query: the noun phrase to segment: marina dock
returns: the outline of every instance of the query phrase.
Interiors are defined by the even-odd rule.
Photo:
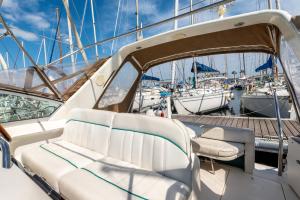
[[[249,128],[253,130],[256,138],[271,139],[278,139],[278,133],[277,122],[275,118],[270,118],[248,117],[222,116],[195,115],[194,115],[172,115],[172,118],[177,119],[183,122],[191,122],[206,125],[225,126],[229,127],[244,128]],[[300,136],[300,125],[297,121],[288,119],[282,119],[283,127],[284,139],[286,140],[292,136]]]

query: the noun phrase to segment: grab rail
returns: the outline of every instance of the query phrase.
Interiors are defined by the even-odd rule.
[[[277,133],[278,133],[279,144],[278,151],[278,175],[281,176],[282,176],[283,166],[283,137],[282,122],[280,114],[280,111],[278,99],[276,91],[276,89],[274,89],[273,92],[275,107],[277,121],[278,129]]]

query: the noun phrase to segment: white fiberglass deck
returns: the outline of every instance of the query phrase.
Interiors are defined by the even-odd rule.
[[[252,176],[248,174],[244,173],[242,169],[216,163],[214,164],[215,170],[214,176],[210,171],[210,163],[201,161],[201,199],[208,200],[299,200],[286,182],[286,176],[281,177],[277,176],[277,172],[275,168],[270,167],[258,164],[255,164],[255,168],[254,172]]]

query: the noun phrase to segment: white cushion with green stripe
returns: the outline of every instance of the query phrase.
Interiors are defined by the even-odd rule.
[[[73,109],[70,113],[66,124],[63,132],[62,139],[69,142],[77,145],[105,155],[107,153],[109,137],[110,137],[110,128],[114,117],[116,113],[111,112],[107,111],[98,111],[90,109]]]
[[[128,199],[129,194],[134,199],[148,198],[155,199],[186,199],[192,187],[191,146],[188,132],[183,124],[176,120],[133,114],[117,113],[88,109],[73,109],[65,125],[63,135],[55,140],[43,145],[33,144],[22,152],[21,160],[24,166],[42,177],[58,192],[69,199],[123,199]]]
[[[114,117],[108,153],[108,156],[134,164],[142,168],[157,172],[166,176],[180,181],[188,185],[191,183],[190,148],[190,141],[189,136],[184,126],[180,122],[170,119],[134,114],[119,113]]]
[[[59,192],[58,181],[63,175],[70,172],[75,170],[76,168],[85,166],[103,157],[103,155],[79,146],[73,144],[66,141],[57,141],[53,143],[47,143],[43,142],[34,144],[23,150],[21,159],[24,166],[31,171],[45,179],[48,183],[51,186],[57,191]]]
[[[79,200],[87,199],[91,200],[106,199],[110,199],[127,200],[130,194],[130,199],[156,199],[154,200],[163,199],[187,199],[191,190],[185,184],[161,175],[155,172],[139,168],[134,165],[112,158],[106,158],[88,165],[85,167],[64,175],[59,183],[60,190],[62,194],[66,199]]]

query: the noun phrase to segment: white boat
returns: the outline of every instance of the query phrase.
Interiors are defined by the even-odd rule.
[[[270,10],[255,12],[193,25],[164,33],[141,40],[123,47],[110,58],[98,61],[93,65],[75,73],[49,80],[46,71],[50,69],[45,65],[42,70],[38,66],[26,68],[29,75],[24,84],[15,84],[11,81],[2,82],[6,79],[0,78],[0,89],[11,94],[28,97],[38,100],[52,101],[58,104],[56,111],[42,118],[23,118],[21,122],[11,119],[9,123],[1,124],[0,129],[1,164],[0,173],[0,199],[44,200],[57,199],[81,200],[116,199],[126,200],[133,199],[200,200],[205,199],[242,200],[295,200],[300,194],[300,178],[299,167],[300,141],[299,137],[292,137],[284,143],[279,133],[278,140],[272,141],[278,152],[278,168],[261,164],[255,163],[255,140],[253,132],[249,129],[218,127],[202,128],[198,125],[193,127],[177,120],[131,113],[131,109],[142,73],[161,63],[199,55],[241,52],[266,52],[271,54],[284,56],[284,50],[280,44],[283,40],[272,42],[273,38],[285,38],[295,58],[300,60],[300,17],[293,18],[287,12]],[[299,70],[285,62],[284,68],[296,113],[300,114]],[[242,161],[244,167],[236,167],[225,163],[209,165],[199,159],[198,155],[202,149],[202,156],[212,160]],[[64,90],[58,90],[58,84],[75,77],[74,84]],[[287,159],[287,167],[283,167],[282,147],[283,143],[288,144]],[[53,67],[58,61],[48,64]],[[198,145],[201,139],[204,145]],[[36,84],[30,84],[34,79]]]
[[[219,89],[221,90],[203,89],[193,89],[186,92],[184,94],[178,95],[172,97],[177,113],[185,115],[192,114],[207,112],[225,107],[229,103],[230,95],[230,91]]]
[[[133,109],[137,110],[140,106],[142,111],[148,108],[155,107],[159,105],[161,101],[161,97],[160,92],[164,91],[164,89],[155,87],[152,88],[142,89],[142,97],[140,97],[140,92],[137,92],[136,95],[133,106]],[[140,103],[141,100],[141,105]]]
[[[248,111],[264,116],[274,118],[276,117],[276,112],[275,108],[274,97],[271,90],[270,91],[269,86],[265,86],[264,88],[259,88],[255,91],[250,94],[246,94],[242,95],[241,100],[242,108],[248,110],[246,113],[250,113]],[[278,97],[280,110],[280,114],[282,118],[290,118],[291,103],[289,103],[290,100],[290,96],[288,92],[285,88],[278,88],[277,86],[276,93]]]

